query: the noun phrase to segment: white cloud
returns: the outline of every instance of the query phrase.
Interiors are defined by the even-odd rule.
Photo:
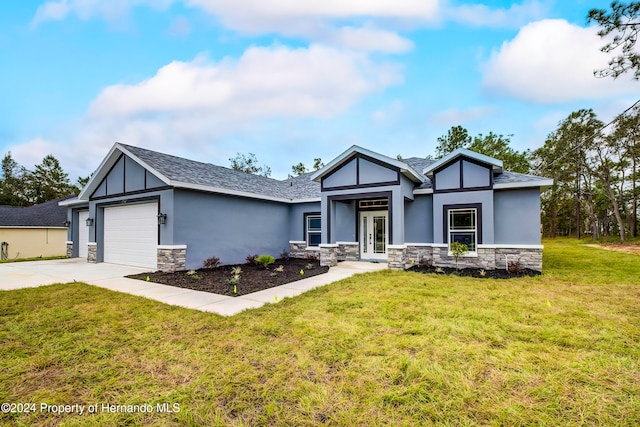
[[[484,70],[483,86],[487,92],[538,103],[557,103],[583,99],[592,99],[640,92],[640,86],[628,76],[623,76],[616,80],[610,78],[598,79],[593,76],[593,70],[606,68],[608,61],[607,56],[600,51],[603,42],[596,34],[596,29],[579,27],[562,20],[543,20],[524,26],[514,39],[504,43],[498,51],[494,51]]]
[[[399,118],[403,114],[404,110],[404,105],[402,101],[398,100],[393,100],[388,109],[384,110],[378,110],[374,111],[371,115],[371,119],[376,122],[382,123],[393,122]]]
[[[138,116],[152,114],[189,114],[205,111],[218,118],[241,119],[285,116],[290,117],[329,117],[344,111],[367,94],[381,90],[390,85],[400,83],[402,79],[397,68],[390,64],[373,64],[364,54],[317,45],[308,48],[292,49],[285,47],[251,47],[238,60],[226,58],[216,64],[203,55],[190,62],[175,61],[163,67],[151,78],[135,85],[116,85],[106,88],[91,105],[89,112],[91,116]]]
[[[548,7],[539,1],[534,0],[524,2],[521,4],[513,4],[508,8],[492,8],[483,4],[468,4],[450,7],[446,11],[445,15],[452,21],[474,26],[479,27],[514,28],[524,25],[533,20],[542,18],[547,11]]]
[[[182,16],[175,18],[171,25],[167,31],[169,35],[177,37],[182,37],[188,35],[191,31],[191,25],[188,19]]]
[[[49,139],[38,138],[10,148],[21,164],[39,163],[44,155],[54,152],[71,174],[86,175],[87,159],[101,158],[113,143],[117,141],[223,164],[237,151],[261,153],[250,145],[264,138],[259,135],[263,125],[269,119],[283,122],[310,119],[336,118],[368,95],[402,82],[401,70],[392,63],[375,64],[363,53],[317,45],[306,48],[293,49],[281,46],[249,48],[240,58],[230,58],[214,61],[202,54],[190,62],[175,61],[160,68],[155,75],[137,84],[109,86],[102,91],[91,104],[85,117]]]
[[[176,0],[66,0],[53,0],[45,3],[39,6],[32,21],[32,25],[36,26],[43,22],[55,20],[62,20],[73,14],[84,20],[100,17],[108,21],[117,21],[128,15],[130,9],[142,5],[161,10],[167,9]]]
[[[495,112],[494,107],[484,106],[480,107],[475,107],[467,109],[461,109],[453,108],[438,113],[433,116],[430,121],[433,124],[445,126],[454,126],[463,124],[467,122],[479,119],[487,116]]]

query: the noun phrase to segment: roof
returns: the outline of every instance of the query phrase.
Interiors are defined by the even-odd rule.
[[[27,207],[8,206],[4,205],[0,206],[0,226],[5,227],[64,227],[64,223],[67,219],[67,208],[64,206],[58,206],[59,202],[69,199],[76,196],[70,196]]]
[[[280,201],[297,201],[320,198],[320,185],[310,179],[311,172],[291,179],[280,180],[234,170],[229,168],[183,158],[121,143],[116,143],[85,188],[81,192],[79,199],[87,200],[100,183],[112,165],[116,162],[120,152],[124,153],[134,159],[168,185],[176,187],[203,190]]]
[[[349,158],[355,153],[359,153],[398,168],[401,173],[416,183],[423,183],[426,178],[418,173],[407,163],[372,151],[355,145],[353,145],[342,153],[321,169],[314,173],[311,177],[314,181],[320,181],[322,177],[328,174],[342,165],[343,161]]]
[[[501,172],[503,168],[503,163],[501,160],[463,148],[459,148],[448,154],[424,168],[422,172],[428,176],[432,175],[435,170],[445,165],[455,159],[462,156],[470,158],[492,166],[494,171]]]
[[[77,198],[61,203],[70,206],[85,203],[106,176],[121,154],[125,154],[140,164],[168,186],[205,191],[284,202],[319,201],[321,192],[320,183],[321,178],[337,168],[354,153],[359,153],[396,167],[407,177],[417,184],[416,190],[426,193],[432,192],[431,175],[435,169],[460,156],[465,156],[492,165],[496,176],[494,180],[494,189],[501,189],[523,187],[544,187],[552,184],[552,180],[536,176],[502,171],[502,161],[465,149],[457,150],[439,160],[428,158],[412,157],[400,160],[388,157],[355,145],[345,151],[320,170],[291,178],[280,180],[234,170],[230,168],[183,158],[117,142],[112,148],[88,183]]]

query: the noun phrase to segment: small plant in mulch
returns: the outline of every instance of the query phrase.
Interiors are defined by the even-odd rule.
[[[218,257],[213,256],[205,260],[203,264],[203,267],[207,269],[212,269],[216,268],[220,266],[220,258]]]
[[[242,269],[239,267],[236,267],[232,268],[232,276],[229,280],[229,284],[233,286],[233,294],[237,296],[237,285],[240,280],[241,272],[242,274]]]
[[[314,265],[311,263],[309,263],[304,267],[308,270],[310,270],[314,268]]]
[[[277,276],[278,273],[282,273],[284,270],[284,266],[282,265],[280,265],[276,268],[275,268],[271,274],[272,277]]]
[[[258,255],[256,254],[254,255],[250,254],[245,258],[246,264],[253,265],[259,265],[258,260],[257,262]]]
[[[273,256],[269,255],[261,255],[256,258],[256,261],[260,264],[266,269],[267,269],[269,265],[274,263],[275,262],[275,258]]]
[[[468,253],[468,248],[466,245],[459,242],[452,242],[450,245],[450,250],[451,254],[455,260],[456,266],[456,270],[460,270],[458,268],[458,264],[459,258],[463,256]]]
[[[187,273],[187,275],[191,278],[195,280],[200,280],[202,277],[200,275],[199,276],[195,270],[189,270]]]
[[[427,274],[431,274],[454,275],[464,277],[472,277],[484,279],[506,279],[541,275],[542,273],[538,271],[524,268],[517,272],[510,270],[502,269],[464,268],[457,269],[453,267],[440,267],[432,266],[424,268],[418,266],[414,266],[406,270]]]
[[[517,259],[509,261],[507,265],[507,271],[516,274],[520,274],[524,269],[519,257]]]

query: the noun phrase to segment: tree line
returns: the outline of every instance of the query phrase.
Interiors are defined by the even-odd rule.
[[[29,206],[80,193],[80,189],[87,183],[89,178],[79,178],[75,184],[71,183],[67,173],[63,169],[57,159],[52,155],[45,156],[40,164],[36,165],[33,171],[29,170],[15,161],[9,151],[2,159],[0,181],[0,205],[23,206]]]

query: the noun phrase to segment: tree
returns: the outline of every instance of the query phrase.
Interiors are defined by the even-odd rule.
[[[290,168],[292,168],[292,173],[295,175],[289,175],[292,176],[298,176],[302,175],[307,172],[305,165],[301,162],[296,165],[294,165]]]
[[[536,172],[543,175],[554,179],[554,184],[549,195],[542,198],[543,214],[543,223],[549,221],[551,237],[559,234],[557,219],[569,216],[567,211],[559,211],[560,207],[567,208],[566,199],[573,199],[573,210],[574,222],[568,226],[575,230],[577,238],[581,238],[582,230],[582,208],[583,196],[588,195],[586,202],[590,204],[587,212],[595,212],[593,193],[594,189],[585,185],[591,185],[593,179],[588,175],[592,169],[587,167],[587,154],[594,146],[602,125],[592,110],[583,109],[576,112],[572,112],[566,119],[560,122],[557,129],[548,136],[543,147],[536,150],[533,155],[538,164]],[[593,222],[593,216],[589,219]]]
[[[27,194],[27,189],[29,173],[25,168],[17,163],[12,157],[11,152],[7,152],[2,161],[2,175],[0,181],[0,205],[26,206],[30,205]]]
[[[271,168],[267,166],[258,166],[258,161],[254,153],[249,153],[248,156],[237,152],[237,156],[229,159],[231,163],[231,168],[235,170],[240,171],[247,173],[259,175],[266,177],[269,177],[271,174]]]
[[[325,166],[321,159],[322,158],[314,158],[313,170],[316,171],[324,167]]]
[[[611,11],[600,9],[591,9],[588,13],[587,22],[597,22],[601,27],[597,34],[602,38],[606,37],[612,33],[615,33],[614,39],[602,47],[601,51],[608,53],[620,48],[620,54],[611,59],[608,68],[594,72],[595,77],[602,77],[611,76],[615,78],[628,71],[633,71],[635,80],[640,79],[640,55],[634,49],[640,29],[640,2],[631,2],[627,4],[614,0],[611,5]]]
[[[29,198],[32,203],[36,204],[75,194],[78,189],[70,183],[67,172],[66,174],[57,159],[52,155],[48,155],[43,158],[42,163],[36,166],[34,172],[29,175]]]
[[[449,130],[445,136],[442,136],[437,139],[438,143],[436,147],[436,158],[438,159],[460,148],[465,148],[503,161],[504,168],[510,171],[522,173],[529,173],[530,169],[530,151],[519,152],[510,147],[511,140],[511,136],[498,135],[491,132],[485,136],[480,134],[472,138],[466,129],[461,126],[454,126]]]
[[[436,154],[435,158],[439,159],[459,148],[468,148],[472,141],[471,137],[466,129],[461,126],[455,126],[448,130],[447,135],[443,136],[437,138],[438,144],[436,147]]]

